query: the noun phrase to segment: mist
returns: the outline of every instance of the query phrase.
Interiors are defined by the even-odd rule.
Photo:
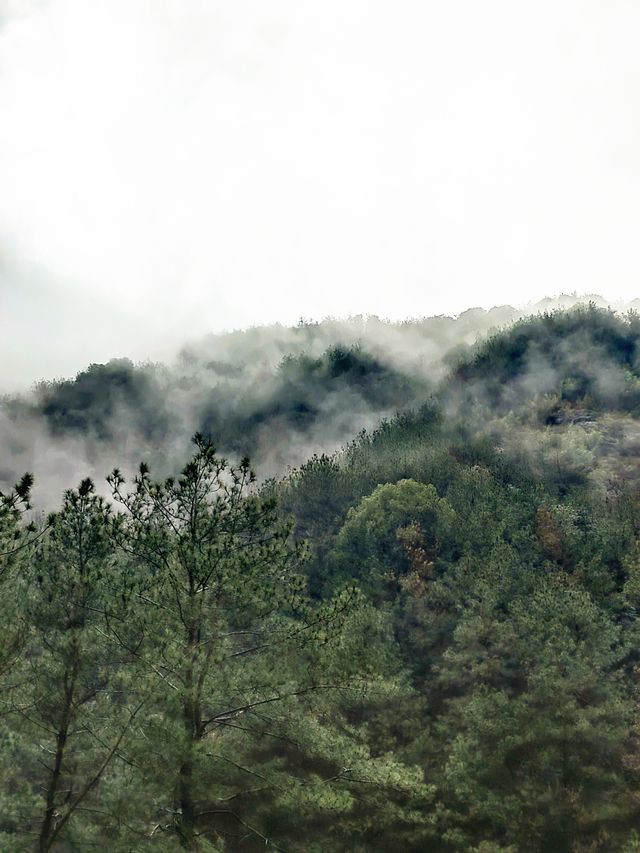
[[[627,3],[543,2],[529,8],[498,0],[480,8],[469,0],[446,5],[408,2],[401,11],[385,2],[326,3],[316,8],[282,0],[273,4],[123,0],[74,3],[69,0],[10,0],[0,10],[0,313],[5,351],[0,366],[0,389],[14,391],[37,379],[72,375],[90,362],[124,357],[169,361],[183,342],[206,333],[364,313],[392,319],[461,313],[471,305],[523,304],[566,289],[604,293],[611,301],[634,299],[640,270],[636,245],[640,213],[640,127],[636,107],[640,13]]]
[[[257,327],[225,334],[210,334],[183,343],[175,357],[165,363],[112,358],[86,365],[74,376],[47,379],[18,394],[6,394],[0,405],[1,487],[7,488],[26,470],[37,472],[35,502],[45,509],[56,505],[63,490],[90,475],[103,491],[105,476],[116,466],[131,474],[143,458],[162,476],[176,473],[195,431],[212,437],[220,453],[235,459],[248,455],[261,481],[284,475],[316,454],[331,454],[350,443],[363,430],[372,431],[399,412],[416,410],[435,397],[451,418],[472,418],[481,430],[508,411],[530,413],[532,404],[548,394],[547,411],[554,411],[553,399],[572,364],[587,363],[594,382],[611,406],[622,397],[621,376],[600,352],[585,350],[584,341],[573,336],[544,352],[532,347],[514,380],[498,381],[499,400],[491,370],[459,385],[460,364],[472,358],[476,347],[502,329],[506,333],[518,319],[587,302],[605,304],[602,298],[567,295],[519,310],[509,306],[470,309],[455,317],[440,316],[393,323],[372,316]],[[544,424],[544,417],[536,412],[533,420]]]

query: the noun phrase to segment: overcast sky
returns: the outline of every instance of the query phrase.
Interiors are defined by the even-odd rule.
[[[640,2],[634,0],[224,0],[0,0],[0,388],[77,369],[89,361],[122,355],[163,357],[177,341],[217,329],[366,312],[391,317],[459,312],[472,305],[519,304],[564,291],[595,291],[611,298],[640,296]]]

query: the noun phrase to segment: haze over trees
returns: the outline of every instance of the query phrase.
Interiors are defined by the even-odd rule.
[[[185,344],[174,365],[134,364],[126,358],[115,358],[105,364],[88,365],[72,378],[47,377],[20,395],[0,397],[0,488],[8,488],[26,470],[38,470],[34,493],[37,504],[53,510],[65,488],[89,476],[101,484],[107,471],[117,466],[132,474],[144,457],[162,477],[180,469],[189,439],[196,432],[214,436],[219,452],[239,458],[248,454],[260,477],[277,476],[303,463],[314,453],[331,453],[346,444],[363,428],[370,430],[399,411],[419,408],[479,340],[523,316],[523,312],[503,305],[492,310],[469,309],[455,318],[442,316],[393,323],[374,317],[354,317],[347,320],[300,321],[296,327],[270,326],[211,336]],[[543,301],[531,309],[540,311],[577,303],[576,295]]]
[[[201,383],[202,354],[184,354],[193,375],[121,362],[92,366],[70,381],[41,386],[32,397],[4,400],[4,423],[46,425],[53,447],[69,449],[84,440],[96,465],[121,446],[124,470],[137,439],[149,455],[132,476],[115,469],[105,484],[79,476],[47,517],[30,509],[34,484],[29,474],[3,490],[0,505],[0,851],[239,851],[473,851],[477,853],[639,851],[640,763],[638,693],[640,578],[640,320],[590,305],[520,320],[474,345],[452,350],[433,375],[417,368],[416,327],[388,332],[410,340],[403,358],[357,339],[282,353],[266,369],[211,358],[216,383]],[[291,442],[291,467],[258,481],[243,454],[253,449],[266,460],[269,439],[283,455]],[[326,453],[319,439],[336,413],[341,413],[340,450]],[[7,431],[7,469],[22,459],[18,434]],[[199,423],[191,453],[177,442],[196,411]],[[344,434],[354,411],[373,420],[362,430]],[[237,346],[250,357],[250,332]]]

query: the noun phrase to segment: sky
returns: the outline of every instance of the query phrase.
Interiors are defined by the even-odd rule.
[[[164,358],[183,341],[210,331],[362,313],[394,318],[459,312],[471,306],[518,305],[562,292],[598,292],[611,299],[640,297],[640,4],[635,0],[322,0],[0,0],[0,390],[73,371],[108,357]]]

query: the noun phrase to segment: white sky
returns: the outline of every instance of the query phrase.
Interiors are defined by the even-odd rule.
[[[632,0],[217,0],[0,0],[0,388],[117,355],[161,357],[174,342],[208,331],[276,321],[369,312],[391,317],[458,312],[472,305],[518,304],[564,291],[596,291],[610,298],[640,297],[640,2]]]

